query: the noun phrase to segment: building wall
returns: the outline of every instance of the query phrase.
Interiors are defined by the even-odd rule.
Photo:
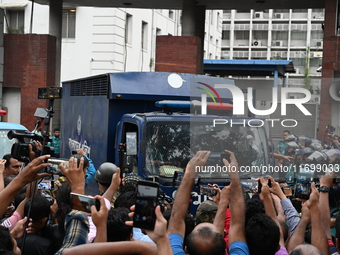
[[[21,104],[20,109],[20,123],[29,129],[33,129],[34,127],[35,120],[33,116],[37,107],[47,108],[47,100],[38,100],[37,97],[38,88],[43,87],[54,86],[55,74],[56,38],[48,35],[22,34],[18,34],[16,35],[5,35],[4,40],[4,46],[5,50],[4,57],[4,75],[3,88],[18,88],[21,92],[20,100]],[[2,105],[9,108],[8,109],[9,114],[19,112],[15,109],[11,109],[16,106],[12,105]]]

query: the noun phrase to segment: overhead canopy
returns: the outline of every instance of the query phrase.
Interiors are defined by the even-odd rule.
[[[278,76],[283,76],[287,73],[295,73],[294,67],[292,61],[293,60],[224,60],[214,60],[204,59],[204,73],[209,74],[214,76],[218,75],[223,76],[233,75],[234,76],[273,76],[275,71],[278,71]]]
[[[214,0],[197,0],[197,6],[206,6],[206,9],[217,9],[229,10],[227,9],[248,10],[252,9],[256,10],[277,9],[296,9],[319,8],[325,8],[325,0],[287,0],[283,1],[271,0],[240,0],[236,1]],[[110,0],[63,0],[64,5],[70,6],[84,6],[107,7],[130,8],[138,8],[161,9],[182,9],[184,0]],[[49,5],[50,1],[59,1],[57,0],[34,0],[34,2],[41,4]]]

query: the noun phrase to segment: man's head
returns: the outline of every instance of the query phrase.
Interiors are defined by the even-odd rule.
[[[118,208],[111,208],[108,215],[107,224],[107,241],[110,242],[126,241],[130,241],[132,237],[132,233],[133,229],[132,226],[128,226],[124,223],[127,221],[131,221],[132,219],[128,216],[129,212],[128,208],[120,207]]]
[[[24,209],[24,215],[28,217],[28,213],[31,202],[32,204],[31,209],[30,213],[29,218],[31,218],[34,226],[35,231],[38,232],[44,227],[45,227],[47,222],[50,211],[50,202],[43,196],[39,194],[39,195],[35,196],[32,203],[32,198],[29,199],[26,203]]]
[[[218,206],[217,204],[212,201],[207,200],[207,201],[202,202],[197,209],[196,214],[196,225],[206,222],[213,223],[214,220],[217,212]]]
[[[315,246],[308,244],[300,244],[302,245],[298,245],[290,254],[291,255],[321,255],[324,254],[319,251]]]
[[[22,164],[23,163],[14,158],[13,157],[11,154],[7,154],[3,156],[4,157],[2,158],[6,160],[4,173],[4,177],[11,175],[18,175],[20,171]]]
[[[225,254],[226,245],[223,236],[219,233],[217,229],[213,224],[209,223],[201,223],[195,228],[187,238],[186,253],[193,255],[203,255],[208,254],[221,255]]]
[[[279,248],[280,232],[279,228],[273,220],[267,215],[263,213],[258,213],[248,220],[246,227],[246,238],[250,253],[250,254],[255,255],[273,255],[277,252]]]
[[[59,128],[55,128],[53,132],[53,133],[56,138],[60,136],[60,129]]]
[[[289,135],[290,135],[290,131],[286,130],[284,130],[283,133],[283,139],[287,138],[285,137]]]
[[[2,226],[0,226],[0,250],[3,251],[3,250],[8,251],[13,251],[15,255],[16,254],[21,254],[21,252],[17,245],[17,244],[16,240],[12,237],[9,231],[6,227]],[[4,254],[2,251],[1,254]]]

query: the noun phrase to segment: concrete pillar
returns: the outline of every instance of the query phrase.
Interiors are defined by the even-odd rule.
[[[55,84],[51,84],[51,86],[61,86],[61,48],[62,32],[62,28],[63,4],[62,0],[50,0],[49,8],[49,34],[56,37],[56,55],[55,80]],[[60,128],[60,122],[61,104],[60,99],[56,99],[58,100],[54,100],[54,111],[55,113],[51,122],[50,131],[57,127]]]
[[[205,6],[198,6],[196,0],[185,0],[183,1],[182,12],[182,36],[196,36],[200,38],[201,40],[202,63],[202,69],[203,67],[204,45],[205,20],[205,16],[206,8]],[[202,72],[203,74],[203,68],[202,70],[201,74]]]
[[[50,7],[49,12],[49,34],[56,37],[57,38],[56,43],[56,69],[55,86],[60,86],[60,82],[61,56],[61,50],[62,28],[62,16],[63,4],[61,0],[51,0],[49,6]]]

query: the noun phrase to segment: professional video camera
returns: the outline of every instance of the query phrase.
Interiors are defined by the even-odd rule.
[[[335,127],[330,124],[329,123],[326,127],[327,130],[331,133],[333,133],[335,131]]]
[[[54,149],[52,147],[48,146],[43,146],[43,151],[38,150],[33,142],[34,141],[38,141],[42,143],[44,142],[44,138],[40,135],[24,130],[25,131],[18,131],[10,130],[7,135],[9,139],[11,139],[15,138],[19,141],[12,145],[11,152],[12,156],[16,159],[23,162],[27,163],[30,161],[29,156],[29,145],[30,143],[32,147],[32,151],[36,154],[36,157],[46,154],[53,154]]]

